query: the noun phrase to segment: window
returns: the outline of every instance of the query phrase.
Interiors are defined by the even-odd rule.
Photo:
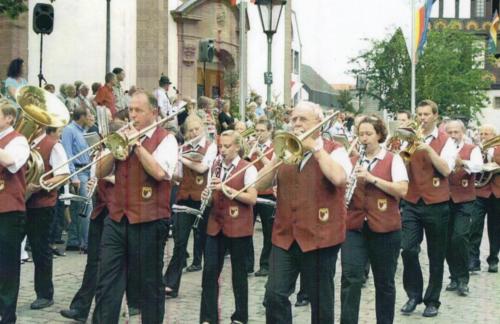
[[[476,5],[475,17],[484,17],[485,15],[485,1],[487,0],[477,0],[475,1]]]
[[[300,68],[300,55],[298,51],[292,51],[293,59],[293,73],[295,74],[299,74]]]
[[[500,97],[495,97],[494,100],[494,108],[496,109],[500,109]]]

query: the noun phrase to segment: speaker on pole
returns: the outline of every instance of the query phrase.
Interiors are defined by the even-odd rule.
[[[33,28],[35,33],[40,34],[49,34],[53,31],[54,17],[54,9],[52,5],[48,4],[41,3],[37,3],[34,8],[33,15]]]

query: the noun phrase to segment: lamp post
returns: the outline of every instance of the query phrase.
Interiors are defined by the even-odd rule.
[[[356,77],[356,88],[358,95],[358,112],[361,112],[361,102],[363,93],[366,89],[367,85],[366,76],[364,73],[358,73]]]
[[[266,34],[267,38],[268,49],[267,54],[267,71],[264,75],[264,81],[267,86],[267,99],[266,104],[269,106],[271,103],[271,87],[273,80],[271,68],[272,56],[272,39],[277,30],[281,14],[283,7],[286,3],[286,0],[256,0],[255,4],[258,6],[259,15],[261,20],[263,31]]]

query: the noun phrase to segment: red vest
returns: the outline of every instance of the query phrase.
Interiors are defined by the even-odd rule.
[[[114,199],[113,189],[114,185],[110,182],[103,179],[99,179],[98,178],[96,203],[92,210],[91,219],[94,219],[101,214],[103,210],[107,207],[111,199]]]
[[[235,199],[231,200],[225,196],[221,191],[214,191],[213,196],[212,206],[208,220],[207,229],[207,235],[216,236],[221,230],[225,236],[233,238],[244,237],[253,235],[253,210],[252,206],[244,204]],[[244,178],[245,172],[243,172],[226,184],[233,189],[240,189],[244,187]],[[231,173],[234,174],[246,166],[249,162],[241,159],[236,167]],[[216,168],[215,164],[213,169]],[[219,163],[223,162],[215,162]]]
[[[294,241],[298,242],[302,252],[306,252],[337,245],[345,240],[346,225],[345,221],[346,215],[344,200],[345,186],[335,187],[324,175],[320,168],[319,164],[312,155],[299,173],[299,165],[282,165],[279,169],[277,175],[278,184],[277,188],[277,209],[272,232],[272,243],[280,248],[288,250]],[[325,150],[329,153],[343,145],[323,139]]]
[[[57,200],[57,190],[55,189],[49,192],[48,192],[43,189],[33,194],[27,202],[25,207],[29,208],[55,207]],[[51,137],[46,135],[39,143],[35,148],[39,152],[43,159],[44,167],[44,172],[48,172],[52,170],[52,168],[50,165],[50,158],[53,147],[57,144],[57,141]]]
[[[271,143],[271,146],[265,149],[266,150],[262,153],[268,152],[269,153],[265,154],[267,159],[271,160],[273,156],[273,146]],[[258,195],[272,195],[273,191],[272,187],[264,190],[258,191]],[[254,164],[258,172],[259,171],[264,167],[264,164],[260,161]],[[250,157],[252,162],[258,159],[259,157],[257,153],[253,153],[251,157]]]
[[[432,204],[441,203],[449,200],[450,197],[449,190],[448,178],[440,174],[434,167],[428,154],[424,151],[416,151],[411,157],[409,165],[409,183],[408,192],[404,199],[415,204],[422,198],[427,205]],[[439,131],[438,137],[432,140],[430,144],[431,148],[439,155],[446,143],[448,136],[443,132]]]
[[[171,186],[168,180],[156,181],[154,178],[147,174],[137,156],[132,152],[126,161],[115,161],[115,185],[113,190],[115,199],[109,201],[108,206],[110,218],[118,223],[125,214],[130,224],[143,223],[170,217],[170,210],[169,201]],[[147,138],[142,142],[142,146],[150,153],[152,154],[161,142],[169,134],[164,128],[157,127],[151,138]]]
[[[10,173],[7,168],[0,166],[0,213],[3,213],[15,211],[26,211],[25,202],[25,194],[26,186],[25,179],[26,163],[14,174]],[[15,131],[14,130],[0,139],[0,148],[4,149],[10,141],[17,137],[22,135]]]
[[[487,185],[480,188],[476,188],[476,192],[478,197],[487,198],[489,198],[493,193],[496,198],[500,198],[500,175],[495,175],[497,176],[493,176],[493,178]],[[500,165],[500,146],[496,146],[494,150],[493,162],[495,162]]]
[[[201,174],[183,165],[183,178],[181,183],[176,197],[176,201],[186,200],[201,201],[201,193],[207,185],[208,169],[205,173]],[[204,147],[198,147],[197,152],[203,155],[205,155],[208,149],[211,144],[207,139]],[[187,152],[191,149],[187,146],[183,147],[183,152]]]
[[[375,185],[358,180],[356,188],[351,202],[347,211],[347,230],[360,230],[363,226],[364,219],[367,218],[368,224],[372,231],[380,233],[385,233],[395,231],[401,229],[401,218],[399,210],[399,199],[379,189]],[[392,169],[393,153],[387,152],[383,160],[379,160],[371,172],[375,176],[384,180],[392,182]],[[357,163],[358,158],[352,158],[353,165]]]
[[[456,171],[458,172],[452,172],[449,177],[450,192],[451,200],[455,203],[459,203],[468,202],[472,201],[476,199],[476,194],[474,182],[475,180],[475,173],[468,174],[462,167]],[[470,144],[465,144],[462,148],[459,153],[459,155],[462,160],[470,160],[471,153],[475,146]]]

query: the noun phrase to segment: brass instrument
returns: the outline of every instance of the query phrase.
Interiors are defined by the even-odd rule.
[[[397,139],[401,141],[406,141],[408,144],[404,149],[400,150],[399,154],[405,163],[408,164],[412,156],[415,152],[419,144],[423,142],[424,138],[423,133],[423,128],[422,124],[415,121],[413,121],[404,127],[400,127],[395,130],[393,135],[390,140],[391,142]]]
[[[52,190],[67,181],[75,175],[80,173],[90,168],[107,155],[112,154],[115,159],[123,161],[127,159],[130,147],[136,143],[142,140],[146,133],[169,120],[177,117],[177,115],[183,112],[186,108],[181,108],[175,113],[161,119],[142,129],[129,138],[127,135],[123,134],[123,130],[132,125],[129,123],[115,132],[111,133],[100,141],[77,154],[63,164],[56,168],[41,175],[40,182],[41,187],[48,191]],[[104,154],[95,159],[90,163],[67,176],[56,184],[48,185],[44,183],[44,178],[51,176],[54,172],[82,155],[95,149],[103,145],[111,151],[106,154]]]
[[[185,146],[191,145],[195,143],[197,143],[206,135],[203,133],[201,134],[179,146],[179,159],[183,157],[196,162],[201,162],[205,156],[196,151],[190,150],[184,152],[183,150]]]
[[[500,165],[494,161],[484,164],[480,173],[476,174],[475,187],[480,188],[486,186],[493,178],[496,174],[500,173]],[[500,145],[500,135],[498,135],[491,139],[484,142],[482,146],[482,151],[484,156],[486,156],[488,148],[489,149]]]
[[[245,129],[242,133],[241,131],[240,135],[244,138],[248,138],[254,135],[255,133],[255,128],[253,127]]]
[[[43,89],[33,86],[28,85],[18,89],[16,93],[16,102],[19,104],[20,108],[14,128],[17,132],[25,136],[30,144],[43,127],[54,127],[56,128],[63,127],[69,123],[70,117],[69,113],[65,105],[61,102],[57,96]],[[43,159],[39,152],[32,148],[27,162],[26,181],[27,184],[38,184],[44,170],[44,166]]]
[[[345,204],[346,208],[348,207],[352,199],[355,190],[357,185],[357,179],[355,171],[356,168],[361,165],[366,155],[366,145],[361,144],[363,145],[360,145],[359,155],[359,159],[357,160],[356,164],[353,168],[347,182],[348,183],[346,188],[345,197]]]
[[[278,132],[273,140],[274,152],[279,162],[274,165],[273,168],[269,169],[253,182],[245,186],[241,189],[233,194],[229,194],[225,188],[225,186],[230,181],[263,158],[269,151],[263,154],[261,158],[257,159],[232,175],[222,183],[222,189],[227,196],[233,199],[259,181],[265,176],[280,167],[283,163],[289,165],[296,165],[303,161],[305,150],[302,144],[303,140],[311,136],[321,128],[325,124],[335,117],[339,112],[337,111],[324,118],[324,119],[312,128],[299,136],[286,132]]]

